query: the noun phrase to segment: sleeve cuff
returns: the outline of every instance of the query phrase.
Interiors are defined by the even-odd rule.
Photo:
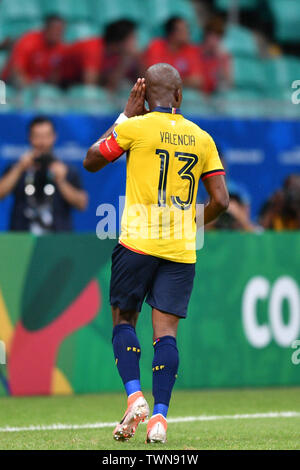
[[[207,171],[209,172],[202,173],[201,177],[202,181],[212,176],[219,175],[225,175],[225,173],[224,169],[214,169],[216,170]]]

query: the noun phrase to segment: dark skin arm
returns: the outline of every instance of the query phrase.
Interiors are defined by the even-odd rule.
[[[135,84],[132,89],[127,103],[124,110],[124,113],[128,118],[144,114],[145,112],[144,102],[145,98],[145,81],[143,78],[139,78]],[[83,165],[86,170],[90,172],[96,172],[100,170],[104,167],[109,163],[101,154],[99,148],[100,141],[105,138],[109,136],[117,124],[115,122],[101,137],[99,140],[90,147],[83,162]]]
[[[227,210],[229,203],[229,197],[226,185],[224,175],[216,175],[208,178],[203,181],[205,187],[210,199],[208,203],[204,209],[204,225],[208,224],[214,220],[223,212]]]

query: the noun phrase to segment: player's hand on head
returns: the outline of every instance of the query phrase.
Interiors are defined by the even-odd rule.
[[[129,118],[135,116],[144,114],[146,110],[145,109],[145,78],[139,78],[135,84],[132,89],[126,105],[124,110],[124,114]]]

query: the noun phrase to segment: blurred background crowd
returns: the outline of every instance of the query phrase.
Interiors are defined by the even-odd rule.
[[[0,0],[0,66],[2,79],[13,88],[8,90],[16,98],[10,102],[12,107],[26,108],[34,106],[38,109],[62,111],[66,109],[93,111],[100,102],[103,113],[119,108],[119,100],[124,100],[129,87],[148,66],[156,62],[167,62],[179,69],[186,87],[185,106],[188,112],[213,112],[216,107],[224,113],[253,115],[274,113],[276,104],[283,113],[282,106],[289,100],[288,89],[295,76],[300,76],[300,3],[296,0],[133,0],[63,0]],[[271,110],[259,105],[261,96],[274,102]],[[296,113],[292,107],[287,106],[286,113]]]
[[[34,111],[39,114],[82,112],[92,115],[117,113],[127,100],[130,88],[138,76],[142,76],[147,67],[158,62],[168,62],[178,69],[184,81],[183,112],[190,116],[197,115],[248,118],[269,118],[299,119],[299,108],[291,103],[291,88],[293,81],[300,78],[300,2],[295,0],[48,0],[0,0],[0,76],[6,85],[7,104],[1,107],[1,113]],[[55,132],[52,122],[38,118],[30,128],[31,157],[26,153],[15,166],[8,165],[0,181],[0,198],[13,193],[24,200],[19,208],[22,214],[33,185],[29,182],[28,171],[31,167],[36,146],[33,138],[37,132],[42,140],[39,154],[47,157],[48,164],[53,170],[53,186],[61,197],[60,223],[51,225],[50,231],[62,229],[71,230],[71,223],[65,223],[66,205],[83,210],[88,206],[87,195],[83,190],[78,176],[64,165],[52,160],[51,150],[55,142]],[[294,230],[300,228],[300,175],[290,174],[272,195],[267,194],[254,224],[251,219],[249,187],[247,191],[239,181],[232,180],[229,170],[228,181],[231,197],[229,211],[208,229],[231,229],[251,231],[271,230]],[[16,228],[11,220],[10,229],[23,230],[36,225],[30,222]],[[44,233],[40,226],[36,233]]]

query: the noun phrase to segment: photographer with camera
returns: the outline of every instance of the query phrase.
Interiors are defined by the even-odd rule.
[[[77,171],[61,162],[53,153],[53,148],[56,138],[53,122],[49,119],[44,117],[37,117],[30,122],[29,129],[29,140],[32,148],[20,157],[19,161],[6,169],[0,181],[0,200],[11,193],[15,196],[10,219],[10,230],[17,231],[28,231],[38,235],[59,231],[63,232],[72,230],[72,224],[71,209],[85,210],[88,200],[86,192],[82,189]]]
[[[282,188],[278,189],[265,203],[261,209],[259,217],[261,226],[265,229],[278,231],[289,230],[300,230],[300,174],[290,174],[285,180]]]

